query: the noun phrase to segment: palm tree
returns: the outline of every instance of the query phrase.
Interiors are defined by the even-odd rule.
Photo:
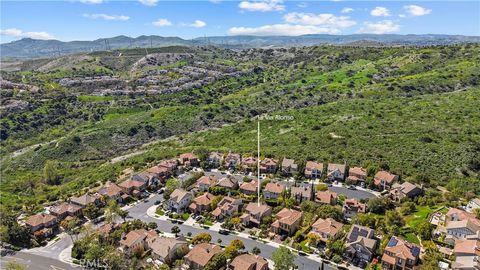
[[[120,208],[115,200],[110,200],[107,205],[104,212],[105,218],[106,223],[114,223],[121,215],[122,209]]]

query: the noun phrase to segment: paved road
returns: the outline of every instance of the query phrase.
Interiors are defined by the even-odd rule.
[[[53,258],[46,257],[42,255],[38,255],[22,251],[18,252],[15,252],[7,255],[0,258],[0,268],[3,270],[8,261],[14,261],[18,263],[27,267],[27,269],[36,270],[77,270],[84,269],[78,266],[72,266],[69,264],[65,263]]]
[[[251,239],[239,238],[233,234],[229,235],[222,235],[215,231],[207,230],[199,227],[195,227],[184,225],[174,224],[168,221],[159,220],[151,217],[146,214],[147,209],[153,205],[155,201],[161,199],[162,195],[155,195],[146,203],[139,203],[128,210],[132,218],[140,219],[146,222],[157,222],[159,230],[170,233],[173,226],[178,226],[181,230],[181,234],[185,235],[189,232],[195,235],[204,232],[208,232],[212,237],[212,242],[216,243],[218,239],[222,239],[222,245],[227,245],[234,239],[240,239],[244,243],[246,250],[250,251],[254,246],[258,247],[261,251],[260,255],[271,259],[272,252],[277,248]],[[313,270],[320,269],[320,263],[303,256],[297,256],[295,262],[300,270]],[[325,264],[324,270],[328,270],[335,269]]]
[[[365,199],[367,199],[376,197],[376,195],[370,192],[362,190],[351,190],[345,187],[333,186],[328,188],[330,191],[335,192],[338,194],[340,194],[344,195],[348,198],[354,198],[358,200]]]
[[[34,248],[24,252],[29,253],[31,253],[36,254],[40,256],[48,257],[54,259],[59,259],[59,256],[62,251],[71,245],[72,245],[72,241],[70,236],[69,236],[64,233],[64,234],[59,235],[59,240],[50,245],[43,247]],[[74,238],[75,240],[75,235]]]

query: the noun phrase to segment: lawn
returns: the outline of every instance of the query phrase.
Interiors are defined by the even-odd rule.
[[[164,212],[161,206],[158,206],[156,209],[155,213],[158,215],[162,216],[163,214],[164,216]]]
[[[415,228],[418,224],[424,220],[428,219],[429,215],[430,215],[438,209],[441,207],[437,206],[433,207],[425,206],[417,206],[416,211],[410,215],[406,217],[405,216],[406,222],[408,227],[413,228]]]
[[[418,244],[420,244],[420,242],[417,236],[413,233],[408,233],[404,234],[405,241],[406,240],[411,243]]]

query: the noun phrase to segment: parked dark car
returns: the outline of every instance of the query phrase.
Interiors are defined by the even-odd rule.
[[[231,232],[230,231],[222,229],[220,229],[219,232],[220,234],[227,235]]]
[[[162,201],[158,200],[154,202],[155,205],[159,205],[161,202]]]

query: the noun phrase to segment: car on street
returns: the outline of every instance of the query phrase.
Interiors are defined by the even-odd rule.
[[[203,219],[203,217],[201,216],[197,216],[193,219],[195,219],[196,222],[197,220],[197,222]]]
[[[160,188],[162,189],[159,189],[157,193],[159,194],[163,194],[165,190],[165,188]]]
[[[357,188],[355,186],[351,185],[347,188],[351,190],[357,190]]]
[[[160,200],[156,200],[154,203],[156,205],[158,205],[162,202]]]
[[[219,232],[220,234],[227,235],[231,232],[229,231],[224,229],[220,229]]]

